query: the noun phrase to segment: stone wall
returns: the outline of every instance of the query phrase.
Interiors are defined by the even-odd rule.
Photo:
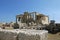
[[[36,30],[24,29],[20,30],[18,29],[14,30],[10,30],[0,29],[0,40],[47,40],[47,36],[48,32],[44,30]]]

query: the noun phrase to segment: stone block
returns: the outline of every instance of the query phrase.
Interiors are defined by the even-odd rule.
[[[23,29],[19,30],[19,29],[14,30],[10,30],[0,29],[0,40],[47,40],[48,31],[44,30],[37,30],[27,29]]]
[[[0,40],[17,40],[17,37],[18,33],[16,31],[12,30],[0,30]]]
[[[31,30],[25,29],[27,30],[24,29],[23,31],[18,34],[18,40],[47,40],[48,31],[42,30]]]

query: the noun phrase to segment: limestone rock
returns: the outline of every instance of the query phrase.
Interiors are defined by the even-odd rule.
[[[47,40],[47,37],[48,31],[40,30],[23,30],[23,32],[20,32],[18,35],[18,40]]]

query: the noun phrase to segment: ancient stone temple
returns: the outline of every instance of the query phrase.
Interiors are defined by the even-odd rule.
[[[41,24],[46,25],[44,24],[49,24],[49,17],[43,14],[37,13],[39,12],[34,12],[28,13],[30,12],[24,12],[24,14],[17,15],[16,18],[16,23],[20,24],[19,25],[23,25],[24,23],[25,26],[25,23],[29,25],[29,24],[32,25],[35,23],[37,26],[37,24]],[[23,24],[22,24],[22,23],[23,23]]]

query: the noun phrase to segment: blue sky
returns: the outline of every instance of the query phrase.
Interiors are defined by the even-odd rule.
[[[15,17],[16,15],[21,14],[26,11],[31,12],[35,12],[35,11],[49,16],[50,20],[54,19],[56,22],[60,22],[60,0],[0,0],[0,22],[8,22],[15,21]]]

